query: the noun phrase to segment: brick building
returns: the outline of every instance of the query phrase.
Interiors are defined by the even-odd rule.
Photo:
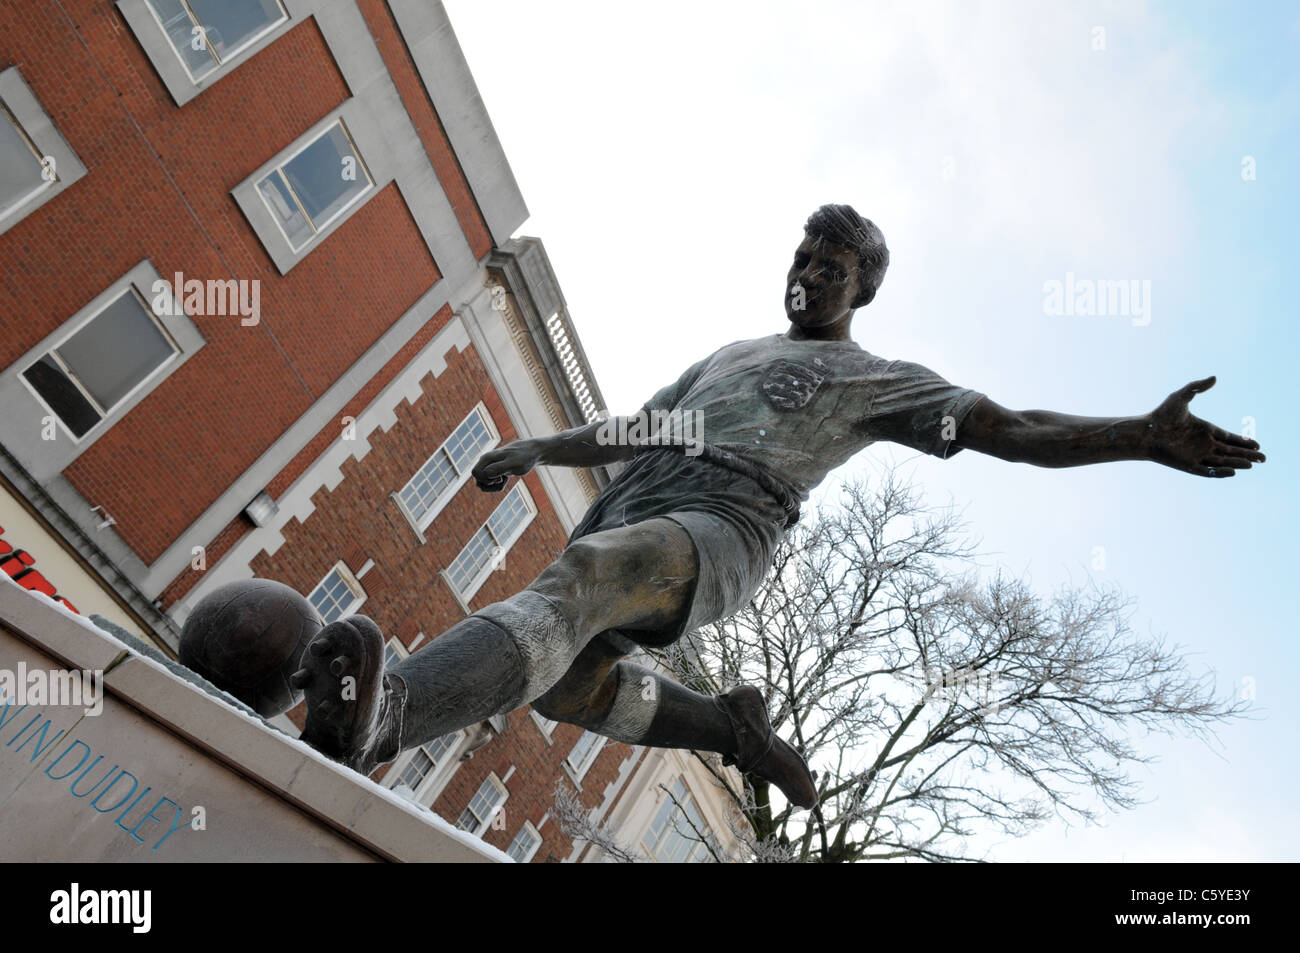
[[[327,620],[362,610],[380,625],[395,656],[417,649],[466,614],[520,590],[553,558],[609,473],[542,468],[497,494],[480,493],[467,477],[476,456],[493,445],[588,423],[605,410],[541,242],[513,236],[528,212],[441,4],[415,0],[60,0],[19,0],[0,9],[0,415],[0,504],[12,539],[0,545],[10,577],[84,611],[95,611],[171,650],[194,603],[221,582],[254,576],[278,579],[309,595]],[[610,815],[636,771],[662,769],[662,757],[520,712],[410,752],[376,777],[522,859],[574,860],[580,852],[547,819],[555,779],[565,778],[600,816]],[[662,790],[637,795],[658,805]]]

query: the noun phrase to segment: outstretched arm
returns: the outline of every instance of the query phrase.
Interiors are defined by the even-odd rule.
[[[503,490],[510,476],[522,476],[538,464],[556,466],[587,468],[630,459],[636,451],[634,446],[615,438],[620,434],[627,435],[631,420],[638,418],[644,426],[652,408],[672,408],[700,375],[710,358],[706,357],[692,365],[672,384],[660,390],[632,417],[607,419],[545,437],[523,439],[485,453],[474,466],[472,473],[480,489],[492,492]]]
[[[620,433],[616,419],[596,422],[548,436],[522,439],[484,453],[473,467],[472,473],[480,489],[494,492],[503,489],[510,476],[522,476],[538,464],[584,468],[598,466],[630,458],[635,450],[634,446],[608,439],[604,435]]]
[[[1222,478],[1266,460],[1256,441],[1226,431],[1190,414],[1188,404],[1194,396],[1214,386],[1214,377],[1190,383],[1172,394],[1151,413],[1133,417],[1082,417],[1048,411],[1012,411],[984,397],[967,414],[955,439],[957,445],[1006,460],[1046,467],[1067,467],[1124,460],[1148,460],[1200,476]]]

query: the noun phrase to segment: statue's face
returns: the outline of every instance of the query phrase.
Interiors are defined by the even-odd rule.
[[[859,294],[858,256],[855,252],[806,235],[795,253],[787,278],[785,300],[786,315],[791,322],[803,328],[825,327],[842,319],[852,311],[852,304]]]

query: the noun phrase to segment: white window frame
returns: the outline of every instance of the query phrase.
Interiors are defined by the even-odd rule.
[[[580,783],[604,749],[607,738],[589,730],[584,730],[584,734],[578,739],[563,763],[565,769],[576,784]],[[572,759],[573,753],[584,741],[589,736],[595,737],[598,741],[583,755],[581,763],[574,763]]]
[[[400,661],[408,657],[410,653],[402,642],[395,636],[387,640],[385,644],[385,649],[392,649],[396,657],[395,661]],[[385,670],[388,667],[386,661]]]
[[[344,584],[353,596],[353,600],[342,609],[337,619],[341,619],[354,614],[366,601],[368,597],[363,586],[343,561],[337,561],[310,591],[307,596],[309,603],[313,594],[325,584],[333,574],[338,573]]]
[[[481,837],[485,834],[494,819],[503,809],[509,798],[509,790],[495,772],[491,772],[484,780],[461,813],[462,818],[465,813],[471,814],[477,821],[476,829],[468,832],[474,836]],[[500,800],[495,804],[486,818],[480,818],[469,808],[476,796],[488,785],[494,787],[501,796]],[[455,825],[462,830],[467,830],[460,827],[459,816]]]
[[[96,438],[104,422],[117,417],[120,409],[131,404],[135,396],[150,388],[153,381],[161,375],[165,375],[169,366],[176,362],[182,353],[180,346],[155,314],[151,305],[135,287],[128,287],[102,304],[83,318],[79,318],[70,328],[62,331],[57,342],[36,358],[51,357],[63,373],[99,415],[99,420],[78,438],[23,374],[36,361],[27,361],[20,369],[19,379],[43,408],[52,416],[66,436],[76,445]],[[105,311],[112,304],[127,296],[132,296],[172,349],[172,353],[110,407],[102,407],[73,371],[57,353],[58,349]]]
[[[86,175],[87,169],[55,126],[15,66],[0,71],[0,122],[11,121],[36,154],[36,160],[44,170],[52,167],[53,179],[43,179],[43,184],[21,199],[11,208],[0,214],[0,235]]]
[[[506,853],[508,854],[523,833],[528,832],[533,839],[533,846],[522,859],[517,859],[515,863],[529,863],[537,853],[542,843],[542,837],[536,827],[529,821],[525,820],[507,848]]]
[[[684,777],[679,775],[674,779],[673,788],[681,807],[669,795],[668,791],[660,790],[660,800],[651,819],[636,842],[647,856],[657,863],[675,862],[662,859],[655,852],[664,845],[666,837],[676,835],[684,840],[688,837],[677,828],[682,807],[693,804],[705,837],[716,837],[711,826],[704,817],[698,801]],[[691,854],[684,863],[697,863],[709,859],[708,848],[702,843],[696,842],[691,848]],[[657,820],[664,814],[665,835],[653,848],[647,841]],[[696,856],[699,850],[705,851],[702,857]],[[670,832],[667,825],[673,826]]]
[[[378,117],[367,110],[367,105],[354,96],[333,110],[291,143],[266,161],[232,189],[230,193],[280,274],[286,274],[309,255],[394,180],[396,166],[383,131],[378,125]],[[355,196],[331,218],[321,223],[312,238],[297,249],[291,244],[277,217],[268,206],[258,186],[269,175],[280,168],[340,122],[369,181],[369,187]]]
[[[300,140],[295,150],[279,158],[274,166],[258,179],[258,185],[267,178],[278,175],[294,200],[298,210],[312,230],[312,234],[299,245],[295,245],[278,218],[272,217],[278,231],[295,254],[301,254],[317,243],[320,237],[328,231],[333,223],[342,219],[350,208],[362,201],[375,189],[375,183],[363,156],[341,116],[312,138],[305,141]],[[358,161],[361,173],[365,177],[366,187],[357,193],[335,212],[318,224],[312,220],[302,203],[302,199],[293,187],[284,171],[285,167],[305,151],[330,133],[335,127],[339,127]],[[259,197],[266,205],[266,200],[259,187]]]
[[[227,53],[214,69],[197,80],[193,77],[180,53],[173,45],[152,5],[146,0],[117,0],[116,5],[177,106],[183,106],[210,86],[218,82],[303,20],[303,14],[291,11],[286,0],[277,0],[284,17],[248,39],[240,46]]]
[[[8,210],[0,212],[2,216],[7,217],[21,211],[31,200],[51,187],[57,179],[57,163],[54,178],[51,177],[46,160],[23,126],[0,98],[0,119],[12,125],[28,148],[35,166],[41,169],[41,183],[24,195],[20,196]]]
[[[0,372],[0,400],[10,413],[0,418],[0,442],[20,459],[34,478],[41,480],[53,479],[198,352],[206,343],[193,321],[169,291],[155,296],[153,289],[157,281],[170,288],[147,259],[131,269],[28,351]],[[80,439],[75,439],[24,378],[22,372],[62,342],[131,287],[147,302],[147,308],[182,352],[161,365]],[[41,417],[50,414],[58,424],[59,440],[41,439]],[[154,301],[168,305],[161,313],[153,308]]]
[[[173,53],[180,62],[193,83],[198,83],[203,78],[232,63],[246,50],[252,47],[267,34],[271,33],[289,20],[289,15],[282,0],[274,0],[281,13],[280,17],[247,39],[239,46],[228,52],[223,60],[208,41],[207,31],[204,31],[204,40],[214,64],[214,68],[202,77],[195,77],[167,34],[159,12],[151,0],[146,0],[146,5],[158,26],[163,32]],[[196,28],[202,27],[197,21],[197,15],[187,0],[178,0]]]
[[[464,610],[469,613],[469,603],[491,574],[500,565],[500,561],[526,531],[536,517],[537,507],[523,481],[519,479],[507,494],[519,493],[527,510],[527,515],[505,540],[497,540],[498,552],[478,573],[464,591],[459,590],[452,580],[449,570],[464,552],[469,543],[477,533],[488,525],[487,520],[477,528],[471,538],[447,567],[439,572]],[[508,501],[504,499],[494,509],[493,513]]]
[[[457,477],[433,502],[423,516],[417,520],[400,496],[403,492],[435,457],[446,452],[447,445],[464,424],[477,413],[491,437],[479,455],[500,445],[500,432],[485,404],[481,400],[452,430],[448,436],[428,458],[418,467],[401,489],[390,495],[422,544],[427,541],[424,532],[472,476],[472,466],[459,473]],[[455,469],[455,461],[451,459],[451,464]]]
[[[530,709],[530,714],[534,722],[543,736],[550,745],[554,744],[553,734],[559,723],[542,715],[535,709]]]
[[[460,754],[466,739],[466,733],[463,729],[452,733],[453,739],[443,759],[436,762],[433,770],[424,778],[413,792],[412,796],[420,805],[431,806],[457,771],[461,762]],[[402,775],[415,756],[424,746],[422,745],[402,753],[401,757],[395,761],[384,778],[384,785],[390,789],[396,788],[401,782]]]

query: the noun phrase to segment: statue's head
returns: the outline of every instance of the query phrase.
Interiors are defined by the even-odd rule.
[[[805,225],[805,237],[796,250],[787,281],[785,303],[787,315],[793,323],[805,328],[823,327],[847,319],[853,310],[871,302],[882,281],[889,262],[889,254],[881,229],[847,205],[823,205],[812,214]]]

